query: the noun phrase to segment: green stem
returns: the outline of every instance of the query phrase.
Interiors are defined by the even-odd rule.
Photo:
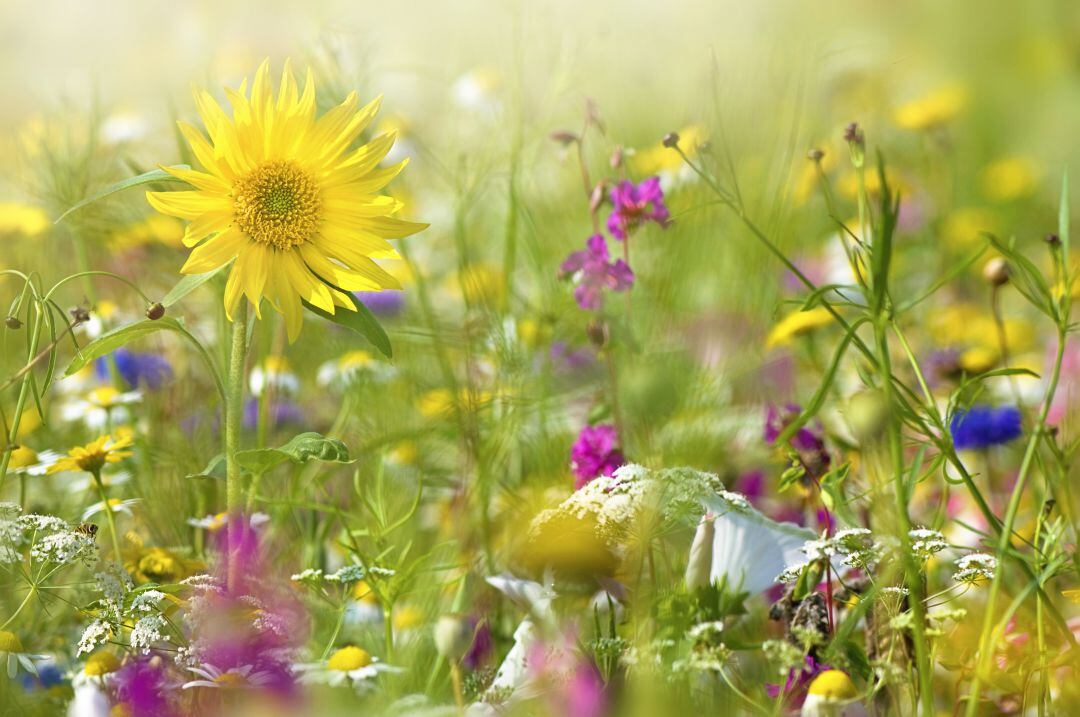
[[[16,444],[22,416],[30,393],[33,377],[32,372],[28,371],[23,378],[7,438],[0,461],[0,491],[6,482],[7,471],[12,453]],[[31,359],[35,356],[40,338],[41,327],[44,321],[43,310],[39,310],[31,334],[28,350],[28,358]]]
[[[393,609],[392,605],[384,606],[383,614],[385,649],[385,661],[390,662],[392,658],[394,640],[393,639],[393,622],[392,615]]]
[[[911,525],[908,509],[908,499],[905,481],[905,471],[900,421],[894,411],[890,411],[888,439],[891,459],[897,515],[899,522],[900,553],[903,560],[906,581],[911,598],[910,602],[913,615],[912,629],[918,680],[920,711],[925,717],[929,717],[934,714],[930,659],[927,639],[925,633],[925,611],[922,575],[911,557],[909,532]],[[875,335],[878,351],[878,361],[886,404],[894,408],[891,362],[885,322],[883,318],[875,322]]]
[[[91,474],[96,485],[101,499],[107,522],[109,527],[113,550],[115,559],[118,564],[122,564],[123,560],[113,513],[108,497],[106,488],[100,474],[100,470],[94,470]]]
[[[989,667],[998,596],[1001,588],[1004,561],[1010,551],[1014,524],[1040,441],[1042,440],[1047,418],[1059,381],[1066,343],[1066,328],[1059,327],[1057,352],[1050,379],[1036,424],[1032,429],[1006,512],[998,542],[997,551],[998,566],[989,589],[980,637],[978,655],[975,672],[973,676],[966,712],[969,717],[973,717],[977,714],[983,676]]]

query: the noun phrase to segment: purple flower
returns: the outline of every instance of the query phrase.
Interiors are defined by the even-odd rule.
[[[610,198],[614,207],[607,221],[607,227],[610,233],[620,240],[624,240],[644,222],[653,221],[665,229],[670,222],[670,214],[664,202],[664,198],[658,177],[651,177],[636,185],[628,180],[623,180],[610,190]]]
[[[816,661],[813,657],[808,655],[805,659],[805,663],[801,670],[790,670],[785,684],[782,690],[780,685],[772,684],[766,684],[765,689],[768,696],[774,699],[783,695],[788,697],[797,692],[795,706],[799,708],[806,696],[800,692],[808,686],[814,677],[820,673],[832,669],[827,665]]]
[[[490,626],[487,620],[474,617],[469,621],[474,629],[474,636],[473,641],[468,651],[462,659],[462,663],[467,669],[474,670],[480,669],[490,660],[494,653],[494,643]]]
[[[262,537],[249,518],[238,514],[230,517],[228,525],[217,533],[218,555],[214,570],[216,588],[206,592],[190,611],[189,620],[194,627],[190,645],[192,654],[203,668],[211,667],[220,672],[241,671],[256,679],[262,694],[284,699],[295,698],[298,688],[291,668],[306,638],[306,620],[302,607],[289,590],[288,583],[271,569]]]
[[[126,384],[133,388],[144,386],[150,389],[157,389],[166,381],[172,377],[172,369],[167,359],[160,355],[149,353],[138,353],[122,348],[115,351],[112,355],[117,371]],[[109,377],[108,357],[103,357],[96,360],[94,367],[96,376],[103,381]]]
[[[1022,418],[1020,410],[1014,406],[1004,406],[997,408],[989,406],[974,406],[968,410],[956,410],[950,421],[950,432],[956,449],[980,449],[1009,442],[1022,435]]]
[[[571,466],[576,477],[574,489],[578,489],[599,476],[609,476],[626,461],[618,446],[618,439],[615,426],[606,425],[586,426],[580,433],[571,450]]]
[[[285,399],[272,400],[269,408],[268,421],[271,427],[279,427],[291,425],[302,425],[305,421],[303,412],[299,405]],[[260,407],[258,399],[250,398],[245,402],[243,422],[246,429],[255,429],[258,424]]]
[[[127,663],[116,672],[112,680],[114,694],[118,703],[123,705],[132,717],[165,717],[176,713],[169,704],[167,697],[167,677],[165,673],[165,663],[160,656],[144,656]]]
[[[561,713],[570,717],[603,717],[607,712],[607,697],[603,680],[597,668],[589,661],[583,660],[564,683],[560,692]]]
[[[382,317],[393,317],[401,314],[405,306],[405,291],[388,289],[381,291],[364,291],[354,292],[354,296],[370,310],[374,315]]]
[[[586,249],[571,253],[560,266],[560,275],[574,277],[575,282],[574,297],[581,308],[589,310],[599,309],[603,302],[603,290],[622,291],[628,290],[634,284],[634,274],[624,260],[620,259],[610,263],[607,243],[602,235],[597,234],[587,238]]]
[[[563,341],[554,341],[550,349],[550,358],[556,371],[562,373],[573,373],[593,367],[596,363],[595,355],[589,348],[574,348]]]
[[[804,465],[815,477],[819,477],[827,471],[831,461],[830,457],[825,447],[823,430],[817,425],[811,427],[804,425],[794,433],[790,440],[790,445],[799,455]],[[767,444],[774,444],[784,429],[796,419],[801,411],[801,407],[795,404],[786,404],[782,410],[771,404],[767,410],[763,437]]]

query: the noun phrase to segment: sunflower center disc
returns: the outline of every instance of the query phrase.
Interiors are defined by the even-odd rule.
[[[234,196],[234,211],[238,227],[254,240],[281,250],[291,249],[306,242],[317,229],[321,205],[319,190],[313,178],[296,164],[288,161],[270,161],[261,165],[236,182]]]

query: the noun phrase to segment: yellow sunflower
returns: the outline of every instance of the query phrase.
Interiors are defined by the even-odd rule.
[[[182,242],[193,250],[181,270],[185,275],[209,272],[235,259],[226,283],[224,303],[231,320],[244,294],[258,313],[263,296],[285,318],[290,341],[294,341],[302,326],[302,301],[332,314],[336,307],[356,310],[347,292],[400,289],[400,283],[373,260],[399,256],[387,240],[406,237],[428,226],[395,217],[403,203],[378,193],[403,169],[408,160],[386,167],[377,166],[393,146],[396,132],[385,133],[361,146],[353,146],[379,110],[380,98],[358,109],[357,93],[317,118],[315,81],[309,69],[302,91],[286,61],[275,98],[270,79],[269,61],[262,62],[249,89],[246,78],[237,90],[226,89],[232,111],[230,117],[206,90],[195,90],[195,101],[207,134],[184,122],[178,124],[204,171],[165,167],[161,168],[194,187],[191,191],[147,192],[149,203],[160,212],[189,221]]]

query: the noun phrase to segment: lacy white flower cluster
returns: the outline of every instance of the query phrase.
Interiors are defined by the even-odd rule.
[[[166,640],[168,622],[162,613],[162,603],[167,597],[162,591],[152,588],[136,588],[127,572],[118,566],[110,563],[94,577],[100,596],[94,606],[99,616],[85,628],[77,647],[77,654],[89,653],[113,636],[121,634],[126,626],[130,626],[129,642],[132,648],[146,653],[158,643]]]
[[[322,570],[317,568],[309,568],[291,576],[292,581],[314,586],[326,583],[339,584],[345,586],[365,580],[366,572],[362,566],[352,564],[344,566],[332,573],[326,573]]]
[[[912,552],[918,559],[925,560],[948,547],[948,543],[943,534],[938,531],[924,528],[916,528],[908,532]]]
[[[854,568],[868,569],[880,560],[884,552],[882,545],[875,541],[869,529],[858,528],[840,530],[832,536],[808,541],[801,547],[810,562],[839,558],[843,565]],[[790,579],[784,581],[782,573],[781,582],[790,582]]]
[[[997,559],[993,556],[983,553],[970,553],[959,558],[955,564],[957,569],[953,576],[955,582],[968,583],[975,583],[993,578],[997,567]]]
[[[80,531],[55,515],[23,514],[19,506],[12,503],[1,503],[0,508],[0,563],[9,564],[23,561],[28,545],[30,559],[37,562],[59,565],[78,563],[91,567],[97,563],[98,551],[94,535],[91,531]]]
[[[703,497],[719,495],[730,495],[733,508],[739,509],[739,501],[745,502],[745,498],[737,494],[727,494],[719,477],[714,474],[690,468],[678,468],[651,470],[637,464],[627,464],[617,469],[612,476],[601,476],[592,480],[554,508],[543,511],[533,520],[532,533],[538,534],[540,527],[557,516],[571,516],[580,520],[594,520],[597,535],[610,545],[617,544],[625,535],[633,520],[646,505],[655,509],[664,520],[695,523],[701,518]]]

